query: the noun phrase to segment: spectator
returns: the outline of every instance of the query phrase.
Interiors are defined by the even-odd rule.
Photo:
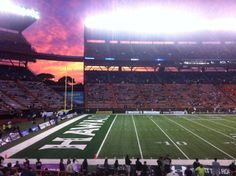
[[[78,174],[80,169],[79,168],[79,163],[78,162],[74,157],[72,165],[73,169],[73,171],[77,176]]]
[[[128,155],[126,155],[125,159],[125,163],[127,174],[129,176],[130,176],[131,168],[131,162],[132,164],[131,160],[130,160]]]
[[[21,175],[22,176],[36,176],[36,173],[32,171],[32,168],[30,167],[26,167],[22,170]]]
[[[104,169],[105,175],[108,175],[109,171],[109,166],[107,157],[104,161]]]
[[[81,170],[84,175],[86,175],[88,171],[88,163],[86,158],[85,158],[81,166]]]
[[[197,157],[193,164],[194,174],[196,175],[195,171],[197,167],[198,168],[200,166],[199,159]]]
[[[14,168],[16,168],[18,172],[22,169],[21,168],[18,160],[17,160],[14,166]]]
[[[163,175],[162,168],[162,163],[160,159],[158,159],[157,162],[157,166],[156,166],[154,171],[156,176],[162,176]]]
[[[171,172],[171,160],[169,156],[170,155],[166,155],[166,157],[165,157],[163,162],[164,164],[164,173],[166,173],[166,174],[170,172]]]
[[[217,159],[216,157],[212,163],[212,176],[219,176],[220,174],[220,164],[217,160]]]
[[[236,168],[235,161],[233,161],[229,166],[229,170],[230,176],[236,176]]]
[[[193,173],[190,167],[191,166],[187,166],[186,170],[184,171],[184,175],[187,176],[192,176]]]
[[[117,159],[116,158],[114,165],[114,171],[117,175],[118,171],[118,168],[119,164]]]
[[[144,165],[142,167],[142,175],[145,176],[148,174],[148,167],[146,161],[144,161]]]
[[[42,163],[39,158],[37,158],[36,167],[37,170],[41,170],[42,168]]]
[[[140,176],[141,175],[142,167],[142,163],[141,163],[139,158],[137,158],[135,168],[136,168],[136,172],[137,176]]]
[[[0,156],[0,166],[2,166],[4,159],[4,157]]]
[[[71,162],[66,162],[68,163],[66,167],[66,171],[69,175],[72,174],[73,174],[73,167]]]
[[[198,175],[199,176],[205,176],[205,170],[202,164],[200,164],[195,170]]]
[[[60,171],[63,172],[65,171],[65,166],[63,162],[63,159],[60,159],[59,168]]]
[[[15,174],[15,172],[12,168],[12,163],[8,163],[7,166],[8,167],[5,167],[3,172],[6,174],[3,174],[8,176],[9,174],[10,176]]]
[[[25,168],[28,167],[30,167],[30,162],[28,158],[25,158],[25,162],[23,164]]]
[[[69,157],[67,160],[67,165],[71,163],[71,159]]]

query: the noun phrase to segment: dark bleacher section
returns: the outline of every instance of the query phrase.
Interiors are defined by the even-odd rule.
[[[89,109],[96,109],[133,110],[177,110],[200,111],[208,111],[215,112],[221,111],[232,112],[236,107],[236,72],[116,72],[94,71],[85,71],[85,106]]]
[[[39,80],[36,77],[31,71],[26,68],[22,67],[18,67],[5,65],[0,65],[0,114],[5,114],[10,113],[14,111],[22,111],[31,109],[50,110],[50,111],[54,110],[58,110],[63,108],[63,97],[47,86]]]
[[[169,84],[176,83],[184,84],[189,83],[209,83],[213,84],[230,83],[236,84],[236,72],[128,72],[124,71],[120,72],[113,71],[115,72],[99,71],[86,71],[85,74],[85,82],[90,83],[121,83],[146,84],[150,84],[171,83]]]
[[[19,53],[33,53],[35,52],[32,48],[31,46],[21,33],[15,33],[11,32],[3,31],[0,30],[0,45],[1,51],[8,51],[12,52],[13,51]]]
[[[20,67],[5,65],[0,65],[0,79],[3,80],[18,80],[16,79],[27,81],[31,81],[36,79],[35,75],[29,70],[24,68],[25,67]]]
[[[144,41],[137,41],[137,43],[130,43],[129,38],[126,44],[122,43],[113,44],[109,44],[109,39],[104,43],[85,43],[85,55],[96,58],[101,60],[107,57],[113,57],[117,60],[130,60],[130,58],[140,58],[140,61],[153,61],[157,58],[165,58],[166,60],[187,59],[191,58],[192,59],[208,59],[210,58],[214,60],[218,60],[218,58],[231,59],[235,58],[236,54],[235,52],[236,46],[233,41],[232,43],[228,42],[222,42],[217,44],[217,41],[205,42],[206,38],[203,39],[202,43],[199,35],[196,39],[192,39],[194,44],[191,44],[191,41],[187,42],[179,41],[175,41],[179,39],[173,39],[169,41],[164,41],[160,42],[156,41],[149,41],[149,44],[144,44],[138,43]],[[136,36],[140,37],[139,35]],[[218,38],[219,36],[215,37]]]

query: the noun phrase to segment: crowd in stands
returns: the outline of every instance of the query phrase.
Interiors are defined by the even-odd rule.
[[[152,110],[150,109],[159,110],[170,110],[205,111],[217,112],[219,111],[230,112],[235,111],[236,105],[236,72],[204,72],[206,73],[198,72],[165,72],[161,73],[157,72],[117,72],[95,71],[85,71],[85,104],[86,108],[93,109],[103,108],[104,109],[127,109],[134,110],[138,109],[140,110],[145,109]]]
[[[47,86],[39,80],[36,77],[31,71],[23,67],[17,67],[4,65],[0,65],[0,113],[8,113],[12,111],[19,111],[31,109],[52,110],[60,110],[63,106],[63,97]]]
[[[89,169],[89,165],[87,159],[84,159],[81,163],[75,158],[72,159],[68,158],[65,164],[63,159],[60,159],[59,164],[53,168],[49,168],[47,164],[43,164],[39,158],[37,158],[35,163],[31,163],[29,159],[26,157],[22,164],[17,161],[14,164],[10,162],[4,162],[4,159],[1,155],[0,160],[0,176],[7,175],[13,175],[17,176],[20,175],[24,176],[43,175],[48,175],[55,176],[53,175],[70,176],[96,175],[99,176],[117,175],[138,176],[178,176],[182,175],[189,176],[216,176],[225,175],[222,172],[222,167],[216,158],[211,162],[213,163],[205,168],[203,164],[201,164],[198,158],[194,161],[192,165],[187,165],[184,170],[173,170],[171,158],[167,155],[164,157],[160,156],[155,165],[148,165],[145,159],[142,163],[138,157],[134,163],[130,160],[128,155],[126,155],[125,160],[125,164],[119,164],[119,160],[117,158],[114,163],[109,163],[108,159],[104,159],[104,164],[97,165],[96,170]],[[230,176],[234,176],[236,173],[236,166],[234,161],[228,166],[223,166],[228,170],[227,172]]]

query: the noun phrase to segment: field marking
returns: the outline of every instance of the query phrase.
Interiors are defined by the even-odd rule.
[[[136,126],[133,115],[132,114],[132,119],[134,126],[137,140],[138,144],[141,157],[142,160],[143,158],[143,156],[141,147],[139,137],[138,135]]]
[[[52,128],[45,131],[37,135],[22,142],[0,153],[1,157],[2,156],[8,155],[6,156],[10,157],[15,154],[29,147],[35,143],[50,135],[63,128],[83,118],[87,116],[87,114],[85,114],[80,116],[79,116],[65,122]]]
[[[166,132],[165,134],[165,132],[153,119],[149,118],[149,120],[150,120],[163,132],[166,136],[175,146],[187,159],[190,159],[179,147],[170,137]]]
[[[233,127],[223,124],[216,122],[215,123],[215,119],[204,119],[204,118],[200,116],[199,115],[198,120],[207,120],[211,122],[225,127],[230,128],[234,130],[235,130],[235,127]],[[221,120],[230,122],[234,122],[235,123],[234,121],[227,120],[224,118],[217,116],[215,116],[221,118]],[[214,121],[213,122],[213,120],[214,120]]]
[[[210,119],[211,122],[225,127],[230,128],[234,130],[235,130],[235,127],[233,127],[223,124],[215,122],[211,120]],[[222,119],[226,121],[228,120]]]
[[[203,127],[211,130],[222,135],[231,139],[236,140],[236,139],[226,134],[216,130],[212,128],[206,126],[198,122],[196,122],[192,120],[185,118],[184,119],[186,120],[199,125]]]
[[[235,160],[235,158],[221,149],[217,147],[211,143],[200,136],[196,134],[182,125],[174,121],[169,118],[165,117],[165,118],[181,127],[190,133],[202,140],[216,149],[229,157]]]
[[[236,122],[234,120],[224,119],[226,121],[236,124]]]
[[[102,142],[99,148],[99,149],[95,155],[96,155],[96,159],[98,157],[103,146],[108,136],[108,134],[109,134],[112,127],[118,115],[116,115],[111,124]]]

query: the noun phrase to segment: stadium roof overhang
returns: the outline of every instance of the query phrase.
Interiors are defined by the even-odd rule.
[[[36,62],[36,60],[29,54],[16,52],[10,51],[12,52],[6,51],[0,51],[0,58],[3,59],[10,59],[22,61]]]
[[[16,31],[21,32],[24,30],[36,21],[36,19],[29,16],[22,16],[14,14],[6,13],[1,13],[0,11],[0,28],[9,29],[7,30],[12,30]]]
[[[83,57],[81,56],[67,56],[51,54],[41,53],[22,53],[10,51],[0,51],[0,58],[3,59],[13,59],[27,61],[32,62],[36,62],[36,60],[48,60],[59,61],[76,62],[83,62]]]
[[[83,56],[67,56],[61,55],[51,54],[41,53],[37,53],[31,56],[34,58],[40,60],[46,60],[61,61],[77,62],[83,62]]]
[[[132,61],[120,61],[122,60],[117,61],[113,61],[97,60],[85,60],[84,63],[87,66],[104,66],[109,67],[113,66],[128,67],[221,67],[232,68],[236,68],[236,60],[234,61],[219,61],[221,60],[216,61],[206,60],[201,61],[197,60],[180,60],[172,61],[174,60],[159,62],[161,61],[141,61],[143,62],[136,61],[130,62]]]

